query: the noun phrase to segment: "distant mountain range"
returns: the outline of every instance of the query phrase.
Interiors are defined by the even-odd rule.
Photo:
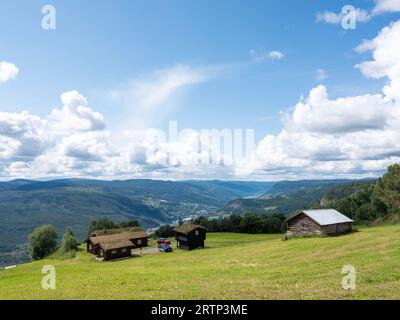
[[[237,214],[242,215],[247,213],[264,214],[268,214],[279,213],[289,215],[297,210],[309,207],[319,202],[325,193],[338,186],[344,185],[353,182],[352,180],[339,179],[337,180],[312,180],[290,181],[284,181],[278,182],[265,194],[257,197],[236,199],[231,201],[217,211],[217,215],[224,215]]]

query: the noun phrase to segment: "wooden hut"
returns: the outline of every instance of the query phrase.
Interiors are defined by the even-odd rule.
[[[321,209],[317,210],[305,210],[300,212],[289,218],[287,222],[288,226],[288,235],[304,235],[308,234],[331,235],[337,235],[346,233],[352,231],[352,225],[354,221],[334,209]]]
[[[135,248],[139,248],[146,247],[148,243],[149,234],[143,231],[122,231],[124,232],[99,235],[103,232],[93,232],[87,241],[87,252],[94,254],[99,258],[103,258],[105,260],[109,260],[131,256],[131,250]]]
[[[135,246],[131,241],[127,240],[120,240],[122,241],[112,242],[113,241],[108,242],[104,241],[99,243],[99,247],[98,248],[99,252],[98,256],[99,258],[103,258],[104,261],[113,260],[128,257],[132,256],[131,255],[131,250],[135,248]]]
[[[181,225],[176,227],[174,231],[175,231],[175,238],[177,242],[177,248],[188,250],[192,250],[200,247],[204,248],[204,242],[206,238],[206,230],[204,227],[197,225],[187,224],[185,225]]]

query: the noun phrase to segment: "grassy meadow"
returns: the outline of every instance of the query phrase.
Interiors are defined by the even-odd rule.
[[[357,232],[339,237],[293,239],[289,241],[281,241],[282,235],[252,235],[215,233],[207,235],[206,248],[187,252],[177,250],[169,254],[144,255],[125,260],[104,263],[95,261],[94,257],[81,250],[74,259],[60,260],[55,257],[19,266],[13,269],[0,271],[0,299],[400,299],[400,225],[361,229]],[[344,265],[353,265],[357,271],[357,289],[352,291],[343,290],[341,284],[342,279],[341,270]],[[41,270],[43,266],[48,264],[55,265],[57,274],[57,288],[53,290],[44,290],[41,286],[42,277]]]

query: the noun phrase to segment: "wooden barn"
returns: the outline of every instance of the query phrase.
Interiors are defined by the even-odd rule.
[[[148,245],[148,240],[149,236],[146,232],[142,231],[123,231],[119,233],[111,233],[111,230],[107,230],[107,232],[99,231],[93,232],[87,241],[87,252],[94,254],[99,258],[106,260],[104,261],[127,257],[131,256],[131,250],[133,249],[145,247]],[[104,233],[104,235],[100,235]]]
[[[200,247],[204,249],[204,242],[206,238],[206,230],[204,227],[197,225],[187,224],[185,225],[180,225],[175,228],[175,238],[177,242],[177,248],[187,250],[192,250]]]
[[[317,210],[305,210],[295,215],[288,219],[288,235],[304,235],[308,234],[331,235],[337,235],[347,233],[352,231],[352,225],[354,221],[334,209],[321,209]]]

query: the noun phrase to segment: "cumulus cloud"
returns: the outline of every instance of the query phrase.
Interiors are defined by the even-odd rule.
[[[269,51],[264,49],[251,49],[249,53],[252,59],[255,63],[262,63],[267,60],[280,60],[284,58],[285,54],[280,51],[276,50]]]
[[[400,21],[398,21],[384,28],[377,37],[370,41],[364,41],[361,45],[356,48],[356,50],[361,52],[372,51],[373,60],[364,62],[356,66],[365,76],[378,79],[381,78],[387,78],[390,82],[382,89],[387,98],[400,100],[400,59],[398,58],[400,54]]]
[[[47,125],[47,122],[39,117],[31,115],[27,112],[23,112],[19,114],[15,113],[10,113],[0,112],[0,161],[29,161],[46,150],[46,149],[52,141],[52,134]]]
[[[61,94],[61,101],[63,105],[61,109],[53,109],[48,118],[55,132],[62,133],[93,131],[103,130],[106,128],[106,124],[103,115],[90,109],[88,106],[86,98],[76,91],[71,91]]]
[[[328,96],[327,87],[320,85],[310,91],[308,98],[304,101],[300,101],[296,106],[292,114],[286,116],[284,120],[286,127],[293,131],[305,131],[317,133],[324,132],[338,133],[358,131],[368,129],[383,129],[387,124],[387,122],[393,112],[393,108],[392,103],[384,100],[382,95],[369,95],[341,98],[331,100]]]
[[[0,84],[8,81],[13,79],[19,74],[19,70],[15,64],[4,61],[0,61]]]
[[[13,177],[34,177],[58,175],[67,175],[73,171],[75,176],[83,172],[92,170],[87,162],[102,161],[117,156],[118,152],[113,150],[109,142],[110,133],[106,129],[106,125],[102,115],[87,107],[87,99],[76,91],[65,92],[61,97],[62,108],[53,110],[48,117],[42,118],[32,115],[27,112],[17,113],[0,112],[0,165],[3,170],[0,175]],[[86,168],[81,171],[77,168]]]
[[[86,161],[101,161],[106,159],[112,157],[118,156],[118,152],[114,150],[111,147],[109,139],[110,139],[110,131],[91,131],[93,132],[77,133],[63,138],[60,144],[60,154],[70,157]]]
[[[373,10],[373,14],[379,14],[387,12],[400,12],[400,2],[397,0],[375,0],[376,4]]]

